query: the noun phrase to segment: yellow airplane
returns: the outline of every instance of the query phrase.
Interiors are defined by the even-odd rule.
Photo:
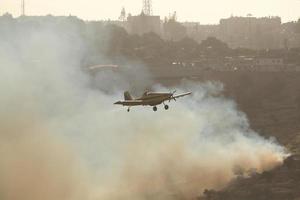
[[[186,96],[192,94],[191,92],[185,93],[179,95],[175,95],[176,91],[175,91],[172,93],[162,93],[150,92],[146,92],[139,98],[133,98],[128,91],[124,92],[124,101],[120,101],[113,103],[117,105],[128,106],[128,107],[127,111],[129,112],[131,107],[134,106],[151,106],[153,107],[153,111],[157,111],[157,105],[162,104],[163,102],[165,110],[169,110],[169,106],[164,102],[167,101],[175,100],[178,98]]]

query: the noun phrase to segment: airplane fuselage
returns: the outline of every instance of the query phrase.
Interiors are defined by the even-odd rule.
[[[171,98],[172,94],[168,93],[146,93],[148,94],[141,96],[143,97],[141,97],[136,100],[141,100],[143,103],[143,105],[147,105],[152,106],[158,105]]]
[[[119,104],[125,106],[133,106],[137,105],[150,106],[155,106],[160,104],[167,100],[169,100],[172,96],[172,94],[168,93],[148,93],[146,94],[145,94],[141,97],[133,100],[121,101],[115,103],[115,104]]]
[[[164,103],[166,101],[177,100],[175,99],[181,97],[192,94],[191,93],[191,92],[186,93],[174,96],[174,95],[176,91],[172,93],[163,93],[145,92],[141,97],[137,98],[133,98],[128,91],[124,92],[124,101],[120,101],[113,103],[119,105],[128,106],[128,110],[127,110],[129,113],[130,107],[135,106],[153,106],[153,110],[156,111],[157,111],[157,107],[156,106],[163,103],[164,105],[165,110],[169,110],[169,106]]]

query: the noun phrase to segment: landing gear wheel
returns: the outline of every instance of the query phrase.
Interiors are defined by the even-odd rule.
[[[129,109],[128,107],[127,112],[130,112],[130,108]]]
[[[155,105],[153,108],[154,113],[155,112],[157,111],[157,107]]]
[[[170,106],[166,105],[164,106],[165,110],[168,110],[170,108],[168,107]]]

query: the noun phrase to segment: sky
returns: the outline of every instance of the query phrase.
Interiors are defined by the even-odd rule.
[[[248,14],[258,17],[269,16],[280,16],[283,22],[292,21],[296,21],[300,16],[300,0],[152,0],[153,4],[153,14],[161,16],[161,19],[173,12],[176,11],[178,16],[178,21],[196,21],[202,24],[217,24],[221,18],[227,18],[231,16],[245,16]],[[45,15],[49,14],[56,15],[75,15],[86,20],[105,20],[109,19],[113,20],[119,17],[122,7],[125,7],[127,13],[130,13],[135,16],[141,12],[142,4],[142,0],[26,0],[26,15]],[[20,15],[21,0],[0,0],[0,14],[8,12],[12,14],[16,17]]]

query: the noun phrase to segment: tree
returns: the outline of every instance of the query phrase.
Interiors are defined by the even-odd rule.
[[[118,55],[122,55],[126,49],[126,41],[128,41],[128,33],[121,27],[114,25],[108,25],[107,28],[109,29],[108,34],[109,40],[109,44],[107,52],[108,56],[112,56],[113,57]]]
[[[229,48],[227,44],[218,39],[214,37],[208,37],[207,39],[202,41],[200,45],[200,47],[204,53],[208,55],[223,56],[228,54],[230,49]]]
[[[198,47],[199,47],[198,43],[194,40],[186,37],[181,40],[177,42],[176,43],[176,48],[178,51],[178,55],[176,56],[182,60],[188,60],[196,58],[198,55],[199,57]]]
[[[164,31],[165,35],[165,39],[169,40],[176,41],[183,39],[187,35],[186,30],[186,28],[180,23],[176,21],[176,11],[172,17],[171,15],[169,19],[166,18],[164,23],[163,26]]]
[[[296,24],[296,33],[299,33],[300,35],[300,18],[299,18]]]

